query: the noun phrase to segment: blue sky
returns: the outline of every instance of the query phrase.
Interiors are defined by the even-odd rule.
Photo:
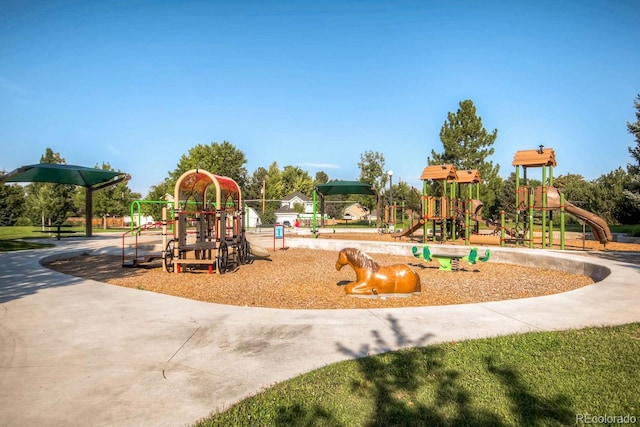
[[[625,125],[635,120],[633,100],[640,91],[640,4],[637,0],[521,1],[178,1],[113,0],[104,2],[4,0],[0,5],[0,168],[6,171],[37,162],[49,146],[71,164],[94,166],[105,162],[132,175],[129,187],[145,196],[151,186],[162,181],[189,149],[198,144],[229,141],[246,154],[248,173],[271,164],[300,166],[313,176],[321,169],[332,179],[358,179],[360,155],[368,150],[380,152],[397,178],[417,186],[432,149],[442,152],[439,132],[449,112],[455,112],[461,100],[472,99],[487,130],[499,129],[492,162],[500,164],[502,177],[513,171],[511,164],[516,150],[537,148],[541,144],[555,149],[558,165],[554,175],[577,173],[591,180],[632,162],[627,149],[635,144]]]

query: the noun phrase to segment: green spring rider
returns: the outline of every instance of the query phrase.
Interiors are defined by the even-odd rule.
[[[412,247],[412,252],[414,257],[429,262],[435,260],[439,261],[439,270],[448,271],[458,271],[460,260],[466,261],[468,264],[472,265],[479,261],[482,262],[487,262],[490,257],[490,252],[487,248],[483,257],[478,257],[478,249],[474,247],[470,250],[468,255],[463,256],[454,255],[432,254],[428,246],[423,246],[421,254],[418,247]]]

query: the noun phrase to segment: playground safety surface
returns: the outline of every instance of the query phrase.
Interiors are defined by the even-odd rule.
[[[409,252],[406,256],[379,254],[369,254],[381,265],[400,263],[409,264],[421,277],[422,295],[402,298],[386,298],[368,299],[345,297],[343,286],[356,277],[354,271],[347,267],[338,272],[334,267],[338,252],[293,248],[273,251],[270,260],[259,259],[225,274],[209,274],[204,269],[178,274],[163,273],[159,262],[137,269],[120,268],[121,258],[117,256],[83,256],[51,263],[48,267],[67,274],[97,280],[115,285],[167,294],[202,301],[241,306],[298,309],[356,309],[430,306],[487,302],[556,294],[579,288],[594,283],[590,277],[555,270],[539,269],[510,264],[502,264],[491,261],[472,265],[461,262],[461,271],[453,272],[439,271],[437,262],[426,263],[414,258]],[[637,253],[628,252],[627,256],[620,255],[620,250],[640,250],[640,244],[609,243],[607,251],[579,251],[584,255],[590,255],[628,258],[627,263],[639,258]],[[393,240],[391,236],[374,233],[326,233],[322,238],[361,240]],[[438,244],[431,243],[432,253],[438,253]],[[586,247],[596,247],[597,242],[585,241]],[[568,241],[569,245],[583,245],[583,241]]]

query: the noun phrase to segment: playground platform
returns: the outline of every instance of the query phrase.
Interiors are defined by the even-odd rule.
[[[65,238],[54,249],[0,253],[0,426],[50,425],[55,426],[107,425],[112,426],[184,426],[279,382],[330,363],[415,346],[524,332],[622,324],[640,321],[640,266],[620,261],[581,256],[565,252],[519,249],[492,249],[492,255],[507,257],[513,251],[533,263],[541,253],[549,263],[577,265],[606,276],[601,282],[569,292],[543,297],[465,305],[371,310],[288,310],[239,307],[206,303],[76,278],[43,268],[41,262],[87,253],[119,253],[122,242],[116,237],[99,236],[92,238]],[[287,245],[326,245],[327,250],[346,241],[314,239],[289,239]],[[384,242],[384,248],[410,254],[411,243]],[[269,236],[262,236],[264,246],[268,248]]]

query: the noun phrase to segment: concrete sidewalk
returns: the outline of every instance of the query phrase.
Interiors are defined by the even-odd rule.
[[[46,425],[51,426],[177,426],[188,425],[270,385],[333,362],[413,346],[522,332],[620,324],[640,321],[640,266],[615,261],[581,257],[564,253],[543,252],[547,258],[559,263],[580,262],[594,271],[612,271],[604,281],[566,293],[544,297],[469,305],[367,310],[286,310],[234,307],[194,301],[75,278],[46,269],[39,264],[43,258],[121,248],[119,239],[65,239],[53,250],[0,253],[0,426]],[[318,239],[298,239],[312,242]]]

